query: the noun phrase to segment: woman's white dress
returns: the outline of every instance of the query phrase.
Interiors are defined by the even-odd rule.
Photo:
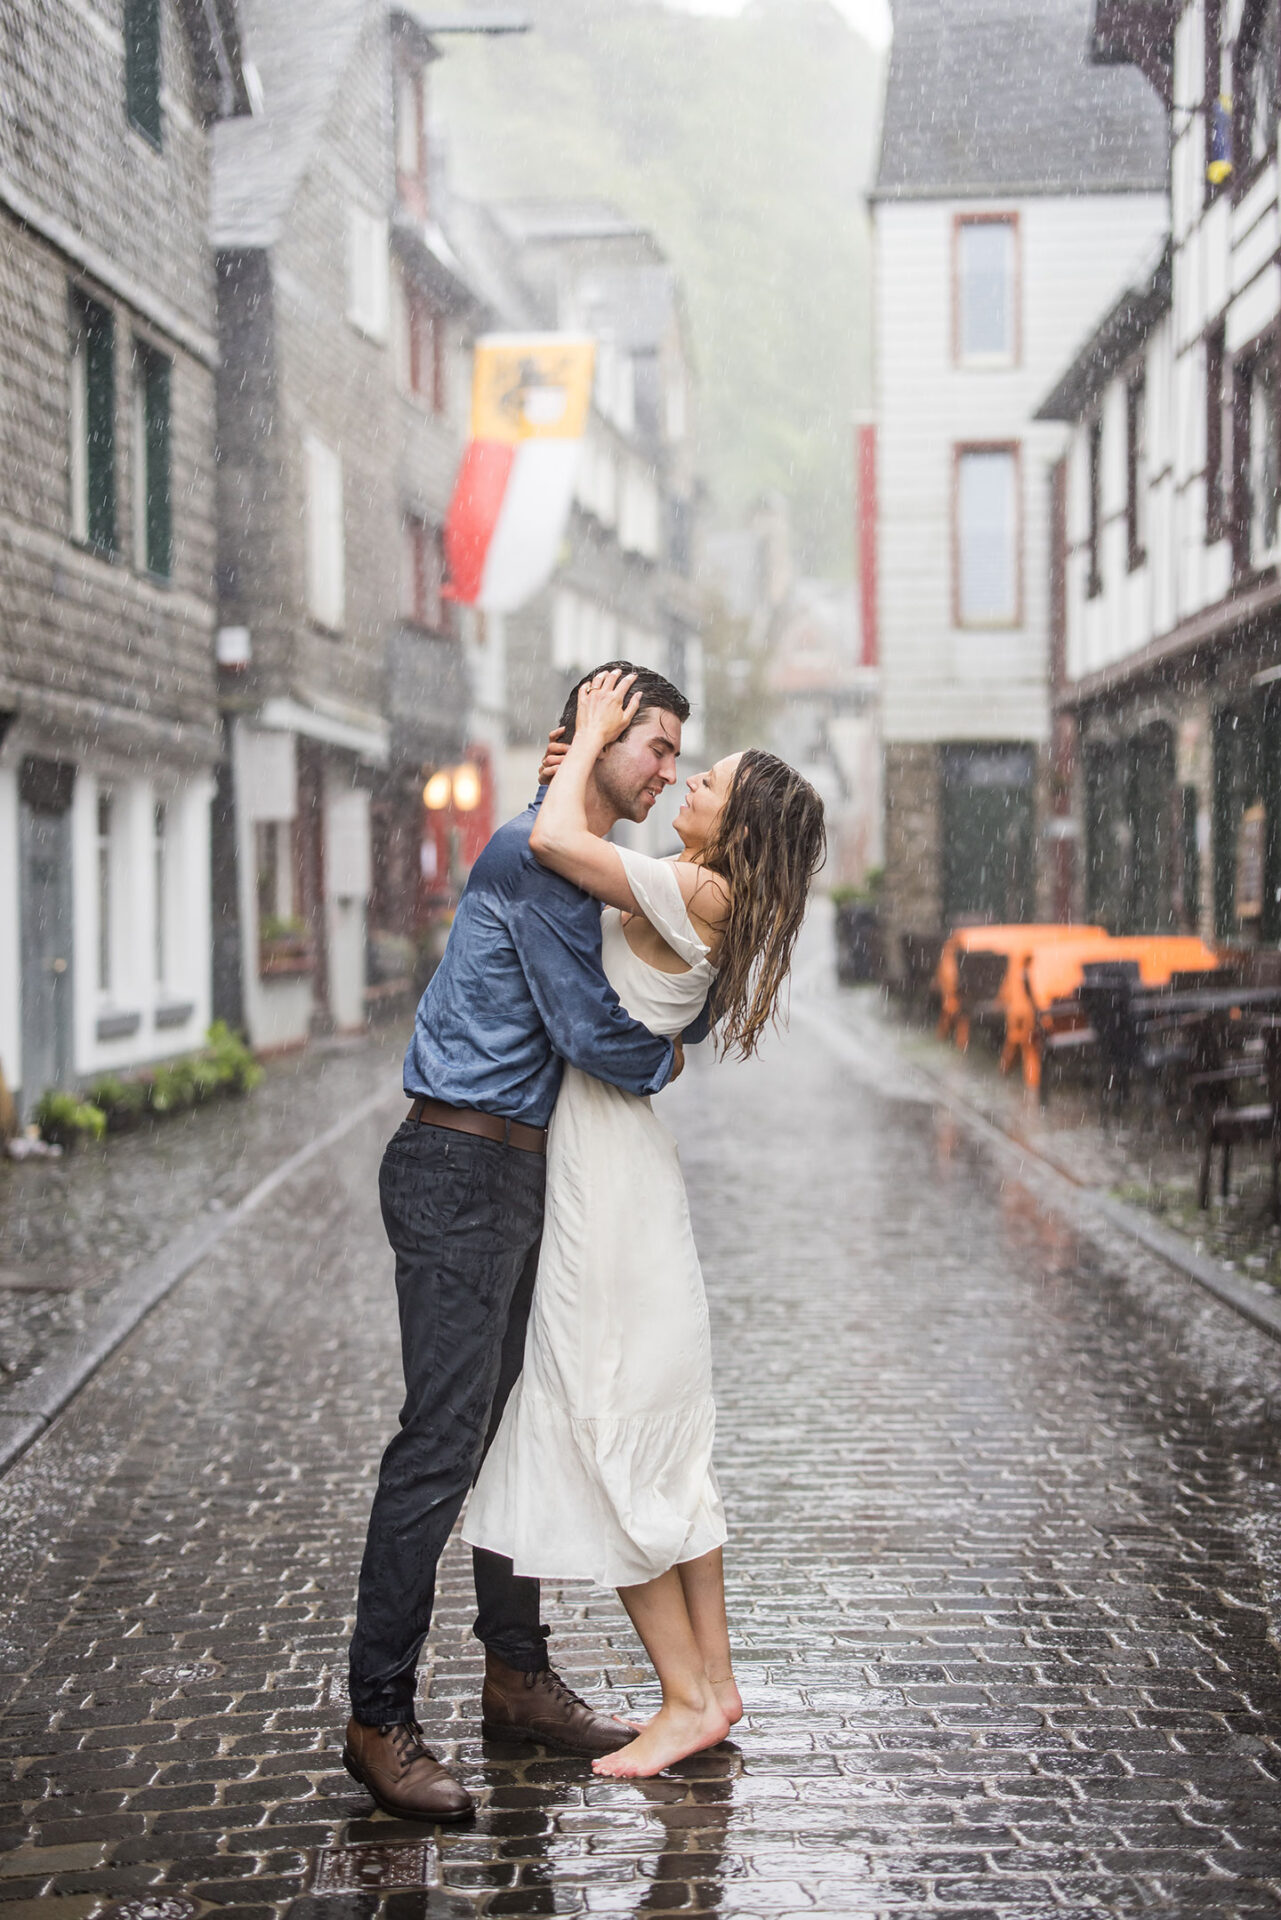
[[[518,1575],[587,1580],[614,1587],[640,1583],[723,1544],[727,1530],[711,1460],[715,1423],[706,1299],[674,1139],[643,1097],[631,1095],[567,1065],[549,1130],[545,1225],[522,1372],[470,1498],[462,1531],[465,1541],[511,1557]],[[691,925],[672,864],[619,848],[633,894],[646,917],[690,970],[662,973],[632,952],[617,909],[602,910],[602,954],[605,972],[628,1012],[656,1033],[675,1037],[697,1016],[715,976],[705,947]]]

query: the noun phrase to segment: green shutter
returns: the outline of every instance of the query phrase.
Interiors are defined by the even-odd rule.
[[[113,321],[110,312],[92,302],[85,302],[83,312],[86,383],[86,449],[89,544],[105,551],[113,551],[116,543],[114,337]]]
[[[126,104],[129,120],[140,133],[159,149],[162,137],[161,102],[161,31],[160,0],[124,0]]]
[[[150,573],[167,577],[172,571],[171,457],[170,452],[170,363],[161,354],[147,353],[144,363],[144,421],[146,488],[145,514],[146,562]]]

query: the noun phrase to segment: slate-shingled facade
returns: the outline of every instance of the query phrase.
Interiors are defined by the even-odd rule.
[[[205,241],[210,121],[248,107],[230,6],[102,0],[91,10],[66,0],[1,0],[6,89],[0,124],[0,844],[0,1068],[28,1114],[46,1088],[183,1051],[200,1042],[210,1011],[208,876],[210,801],[219,743],[213,664],[215,523],[214,386],[217,350],[213,264]]]
[[[1088,0],[902,0],[896,8],[879,170],[871,204],[875,232],[880,621],[885,769],[887,897],[892,932],[940,933],[950,922],[1030,917],[1036,909],[1036,838],[1045,820],[1050,712],[1048,681],[1048,470],[1062,446],[1062,430],[1031,418],[1067,353],[1164,229],[1167,164],[1166,120],[1136,72],[1091,64]]]

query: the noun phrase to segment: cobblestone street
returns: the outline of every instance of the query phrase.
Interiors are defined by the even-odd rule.
[[[7,1598],[0,1893],[14,1916],[192,1915],[209,1906],[294,1920],[697,1912],[724,1916],[1204,1914],[1281,1913],[1281,1663],[1275,1634],[1281,1347],[1121,1237],[920,1092],[883,1029],[863,1031],[825,990],[799,990],[791,1035],[748,1068],[697,1059],[661,1109],[679,1134],[714,1317],[732,1623],[748,1716],[730,1745],[648,1783],[595,1782],[585,1763],[481,1742],[466,1558],[452,1547],[423,1689],[426,1732],[480,1800],[475,1826],[438,1834],[378,1817],[338,1764],[345,1645],[374,1466],[397,1407],[398,1363],[389,1261],[377,1217],[374,1172],[387,1122],[377,1115],[302,1170],[184,1281],[0,1484],[0,1581]],[[578,1689],[643,1711],[656,1699],[615,1596],[570,1589],[546,1595],[557,1663]]]

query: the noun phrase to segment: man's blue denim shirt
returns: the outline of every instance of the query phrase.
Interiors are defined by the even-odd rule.
[[[673,1046],[627,1016],[602,969],[599,901],[538,864],[527,845],[543,790],[533,804],[496,832],[474,865],[461,898],[442,962],[422,997],[404,1066],[405,1092],[545,1127],[556,1102],[564,1061],[636,1095],[652,1094],[665,1084],[672,1068]]]

